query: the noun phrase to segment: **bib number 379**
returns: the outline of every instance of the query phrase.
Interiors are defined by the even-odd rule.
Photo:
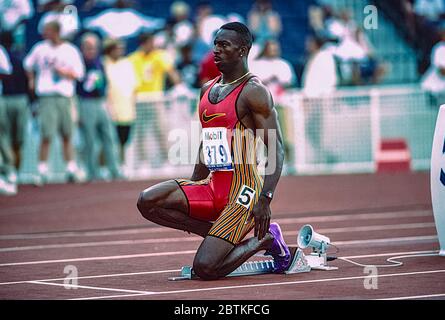
[[[215,127],[211,128],[203,128],[203,152],[206,166],[211,170],[217,170],[232,169],[232,160],[230,150],[227,139],[227,129],[223,127]]]

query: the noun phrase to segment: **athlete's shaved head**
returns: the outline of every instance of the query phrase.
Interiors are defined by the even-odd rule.
[[[246,46],[249,51],[252,46],[253,38],[253,37],[250,31],[246,25],[242,23],[238,22],[230,22],[220,27],[220,29],[225,30],[230,30],[234,31],[239,35],[240,45],[245,46]]]

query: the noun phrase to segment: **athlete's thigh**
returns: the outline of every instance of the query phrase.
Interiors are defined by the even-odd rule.
[[[208,235],[215,237],[232,244],[232,245],[236,245],[243,240],[246,235],[254,228],[254,220],[251,214],[251,209],[238,204],[238,203],[229,202],[213,225]]]
[[[187,199],[178,184],[175,180],[170,180],[168,181],[162,182],[152,186],[144,190],[141,195],[147,201],[154,205],[159,206],[166,209],[173,209],[178,210],[185,213],[188,213],[188,204]]]
[[[209,184],[210,180],[209,178],[199,181],[193,181],[185,179],[177,179],[176,181],[180,187],[184,194],[187,200],[188,210],[188,215],[193,218],[199,220],[211,222],[216,220],[219,215],[221,210],[216,209],[215,204],[215,197],[213,193],[212,189]]]

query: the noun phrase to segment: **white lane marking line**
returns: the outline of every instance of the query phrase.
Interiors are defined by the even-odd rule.
[[[144,275],[152,274],[173,273],[182,271],[179,269],[174,269],[172,270],[165,270],[151,271],[141,272],[125,273],[109,274],[95,275],[78,277],[74,277],[71,279],[93,279],[98,278],[119,277],[123,276]],[[359,258],[380,257],[390,256],[409,255],[421,254],[434,253],[438,253],[438,250],[432,250],[428,251],[412,251],[394,252],[379,254],[373,254],[361,255],[338,257],[341,258],[346,258],[350,259],[355,258],[355,259]],[[31,281],[39,281],[43,282],[48,281],[59,281],[67,279],[65,278],[40,279],[36,280],[26,280],[10,282],[6,282],[0,283],[0,285],[7,285],[20,284],[27,283]]]
[[[0,252],[10,252],[30,250],[55,249],[64,248],[74,248],[98,246],[109,246],[135,244],[150,244],[157,243],[155,244],[165,243],[184,242],[201,241],[203,238],[196,236],[190,237],[160,238],[125,240],[102,241],[94,242],[66,243],[62,244],[53,244],[29,246],[11,247],[0,248]],[[413,223],[409,224],[383,225],[356,227],[333,228],[317,229],[317,232],[324,234],[325,233],[363,232],[370,231],[389,230],[416,229],[434,227],[436,223]],[[285,231],[282,235],[289,236],[296,235],[296,231]]]
[[[403,237],[389,238],[377,239],[359,240],[337,241],[332,241],[332,244],[339,246],[340,245],[349,245],[370,244],[376,244],[380,243],[391,244],[388,242],[402,242],[430,240],[437,240],[437,235],[430,235],[428,236],[423,236]]]
[[[68,285],[73,288],[78,288],[96,290],[107,291],[124,292],[131,293],[136,294],[134,293],[148,295],[155,293],[154,292],[146,291],[130,290],[124,289],[120,289],[101,287],[86,286],[78,285]],[[45,282],[33,281],[29,281],[28,283],[44,285],[57,286],[66,287],[67,285],[65,284],[53,283]]]
[[[161,292],[157,292],[151,295],[164,295],[180,293],[185,293],[198,292],[209,291],[222,290],[235,289],[272,286],[291,285],[313,283],[320,283],[332,281],[341,281],[362,279],[370,277],[368,274],[364,276],[344,277],[336,278],[318,279],[280,282],[266,283],[245,285],[231,286],[215,287],[205,288],[191,289],[168,291]],[[441,273],[445,272],[445,269],[438,270],[420,271],[414,272],[402,273],[398,273],[378,275],[377,278],[389,277],[404,276],[424,274],[428,274]],[[71,300],[93,300],[104,299],[111,298],[108,296],[97,297],[77,298]],[[127,295],[113,296],[119,298],[128,297],[140,295],[145,295],[143,294],[137,294],[133,295]]]
[[[50,249],[69,248],[76,248],[98,246],[113,246],[117,245],[140,244],[155,244],[166,243],[183,242],[198,241],[202,241],[202,237],[195,236],[193,237],[188,237],[166,238],[144,239],[124,240],[93,242],[70,243],[64,244],[56,244],[44,245],[30,246],[16,247],[0,248],[0,252],[12,252],[17,251]]]
[[[162,252],[149,253],[143,254],[122,255],[112,256],[101,256],[97,257],[77,258],[68,259],[52,260],[30,261],[24,262],[8,263],[0,264],[0,267],[10,266],[27,265],[45,264],[56,263],[76,262],[83,261],[88,261],[111,260],[121,259],[140,258],[158,256],[162,256],[179,255],[192,254],[196,252],[196,250],[188,250],[186,251]]]
[[[420,210],[422,211],[394,212],[376,213],[350,214],[339,215],[306,217],[286,218],[276,219],[276,222],[283,223],[304,223],[308,222],[308,221],[312,223],[317,222],[329,222],[342,221],[365,220],[388,219],[400,218],[415,217],[428,216],[432,215],[432,210]]]
[[[16,266],[23,265],[48,264],[46,263],[61,263],[70,262],[85,261],[108,260],[120,259],[139,258],[145,257],[164,256],[174,255],[191,254],[196,252],[196,250],[188,250],[186,251],[160,252],[141,254],[126,255],[110,256],[92,257],[84,258],[77,258],[54,260],[29,261],[23,262],[6,263],[0,264],[0,267]],[[361,240],[339,241],[333,242],[333,244],[338,245],[349,245],[381,243],[389,244],[392,242],[404,242],[432,240],[437,240],[437,235],[430,235],[428,236],[402,237],[392,238],[373,239]],[[296,244],[288,244],[291,246],[296,246]]]
[[[401,300],[418,299],[424,298],[441,297],[445,297],[445,293],[441,293],[443,294],[438,294],[420,295],[414,296],[396,297],[386,298],[376,299],[379,300]]]
[[[283,224],[315,222],[346,221],[344,220],[360,220],[387,219],[413,217],[432,216],[432,210],[420,210],[418,211],[402,211],[382,213],[369,213],[353,215],[354,214],[348,214],[332,216],[321,215],[317,216],[311,216],[292,218],[282,218],[274,219],[274,221]],[[152,228],[125,229],[119,230],[95,231],[75,231],[51,233],[25,234],[18,234],[0,235],[0,240],[22,240],[47,238],[91,236],[105,236],[114,235],[137,234],[145,233],[149,232],[154,233],[160,233],[172,231],[171,229],[158,227]]]
[[[378,257],[394,256],[403,255],[412,255],[421,254],[436,253],[440,252],[437,250],[431,250],[427,251],[416,251],[396,252],[379,254],[372,254],[362,255],[348,256],[340,257],[338,258],[353,259],[361,258]]]
[[[142,272],[124,273],[108,274],[89,276],[75,277],[69,278],[73,280],[88,279],[104,278],[113,277],[131,276],[136,275],[146,275],[153,274],[172,273],[179,272],[182,270],[180,269],[172,269],[170,270],[166,270],[150,271]],[[44,282],[53,281],[59,281],[64,280],[67,278],[65,277],[63,278],[42,279],[34,280],[26,280],[0,283],[0,285],[8,285],[21,284],[28,283],[34,281]]]
[[[394,243],[420,241],[425,242],[430,242],[433,240],[438,240],[437,235],[430,235],[426,236],[411,236],[407,237],[385,238],[372,239],[356,240],[335,241],[331,241],[331,244],[337,246],[351,246],[367,244],[369,245],[376,244],[393,245]],[[293,243],[288,243],[288,246],[294,247],[299,245]]]
[[[148,233],[165,233],[175,231],[180,232],[180,231],[163,227],[153,227],[149,228],[133,227],[128,227],[128,228],[117,230],[88,231],[79,231],[59,232],[47,233],[25,234],[14,234],[0,235],[0,240],[24,240],[43,239],[58,238],[81,237],[93,237],[100,236],[123,235],[128,235]]]
[[[352,227],[330,228],[322,228],[316,229],[321,233],[332,233],[355,232],[379,231],[392,230],[400,230],[424,228],[435,227],[435,222],[429,222],[427,223],[408,223],[404,224],[382,225],[376,225],[366,226]]]

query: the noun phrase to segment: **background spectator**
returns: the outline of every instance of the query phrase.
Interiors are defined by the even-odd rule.
[[[186,44],[180,48],[180,56],[176,64],[176,69],[178,70],[180,77],[185,84],[190,88],[196,88],[196,89],[200,88],[198,80],[199,67],[198,62],[193,59],[192,50],[192,44]]]
[[[261,44],[265,41],[270,38],[277,38],[280,36],[282,29],[281,19],[279,14],[272,9],[272,3],[268,0],[256,0],[256,1],[251,10],[248,14],[248,24],[251,31],[254,36],[255,41]]]
[[[312,146],[314,160],[316,163],[335,162],[335,157],[325,148],[323,140],[323,115],[331,104],[331,94],[335,91],[338,81],[337,69],[332,50],[326,40],[318,37],[310,37],[307,41],[307,49],[310,56],[303,72],[302,81],[303,86],[302,90],[304,98],[304,111],[306,115],[307,127],[307,137]]]
[[[182,1],[176,1],[172,3],[170,8],[170,12],[173,22],[173,32],[175,36],[175,43],[177,47],[182,46],[186,44],[191,41],[194,31],[193,26],[189,19],[190,9],[189,5]]]
[[[136,106],[137,110],[142,110],[147,107],[153,114],[151,121],[143,127],[138,127],[136,141],[138,141],[139,160],[144,160],[147,158],[146,149],[146,142],[144,139],[148,128],[153,128],[155,135],[160,147],[160,156],[163,163],[167,158],[167,139],[164,128],[166,128],[167,120],[165,117],[165,103],[159,101],[159,97],[162,97],[165,89],[165,83],[167,76],[173,85],[173,89],[181,83],[181,79],[174,66],[173,61],[166,51],[155,47],[154,38],[153,34],[146,33],[140,36],[140,46],[137,51],[131,54],[129,58],[133,65],[135,71],[138,84],[136,91],[140,101]]]
[[[79,124],[82,131],[85,144],[85,159],[87,170],[88,180],[100,179],[101,177],[97,159],[97,153],[95,149],[95,142],[99,141],[104,153],[107,166],[113,180],[121,178],[115,154],[114,132],[113,127],[104,103],[104,99],[106,88],[106,83],[104,67],[99,55],[100,45],[100,40],[94,33],[87,33],[82,36],[81,43],[81,50],[85,65],[85,77],[82,81],[78,82],[77,89],[79,100]]]
[[[218,15],[213,13],[213,8],[208,1],[203,1],[198,4],[197,11],[196,22],[198,33],[201,38],[210,48],[213,44],[213,38],[214,32],[220,28],[225,22],[226,24],[226,19],[222,15]]]
[[[131,128],[136,118],[135,102],[136,96],[137,80],[132,63],[124,56],[125,48],[124,44],[121,40],[113,39],[109,39],[104,42],[104,65],[107,83],[107,91],[106,106],[111,118],[115,125],[120,145],[119,151],[121,164],[125,164],[125,148],[129,139]]]
[[[441,19],[445,17],[445,4],[443,0],[415,0],[414,4],[413,9],[416,15],[420,16],[427,20],[430,23],[436,25],[440,23]]]
[[[0,31],[8,31],[13,33],[15,49],[24,49],[25,44],[26,40],[25,38],[26,30],[26,20],[30,19],[34,14],[34,8],[32,2],[29,0],[0,0],[0,12],[2,13],[0,16]]]
[[[9,129],[5,133],[5,138],[8,139],[8,144],[12,149],[13,159],[8,165],[10,169],[8,176],[9,183],[17,183],[17,172],[19,171],[21,162],[21,150],[24,142],[24,138],[30,113],[30,109],[28,103],[28,97],[29,89],[26,74],[22,64],[23,58],[22,52],[12,49],[14,40],[12,32],[3,32],[0,36],[0,42],[6,49],[12,68],[12,73],[4,77],[3,82],[3,100],[8,123],[7,128]]]
[[[63,142],[63,152],[66,163],[67,177],[69,181],[79,181],[78,168],[75,161],[71,141],[73,129],[73,120],[72,116],[73,106],[73,97],[75,93],[75,81],[84,78],[84,65],[79,50],[74,46],[60,37],[60,25],[55,21],[45,24],[43,34],[44,40],[37,43],[26,57],[24,61],[24,66],[28,76],[30,89],[37,94],[39,101],[39,112],[41,128],[41,140],[38,169],[40,178],[40,183],[44,183],[47,179],[48,173],[48,159],[50,143],[57,133],[61,134]]]
[[[10,171],[10,166],[7,164],[11,163],[12,159],[11,149],[7,138],[9,125],[7,116],[6,107],[2,94],[0,94],[0,191],[0,195],[15,195],[17,192],[17,188],[16,184],[9,182],[7,177]],[[0,44],[0,93],[2,89],[2,80],[6,75],[10,75],[12,72],[12,67],[7,53],[4,47]]]
[[[440,33],[441,37],[441,41],[436,44],[433,48],[431,55],[431,64],[429,68],[423,77],[421,81],[422,88],[427,91],[430,92],[433,98],[433,105],[439,105],[445,103],[445,23],[441,26]]]
[[[284,96],[285,90],[294,85],[296,80],[295,73],[290,63],[281,57],[281,49],[278,41],[272,39],[266,41],[263,50],[258,59],[254,60],[250,68],[253,74],[257,75],[261,80],[269,89],[273,97],[279,116],[280,125],[283,135],[285,154],[285,168],[282,169],[288,174],[295,174],[293,149],[292,114]]]

